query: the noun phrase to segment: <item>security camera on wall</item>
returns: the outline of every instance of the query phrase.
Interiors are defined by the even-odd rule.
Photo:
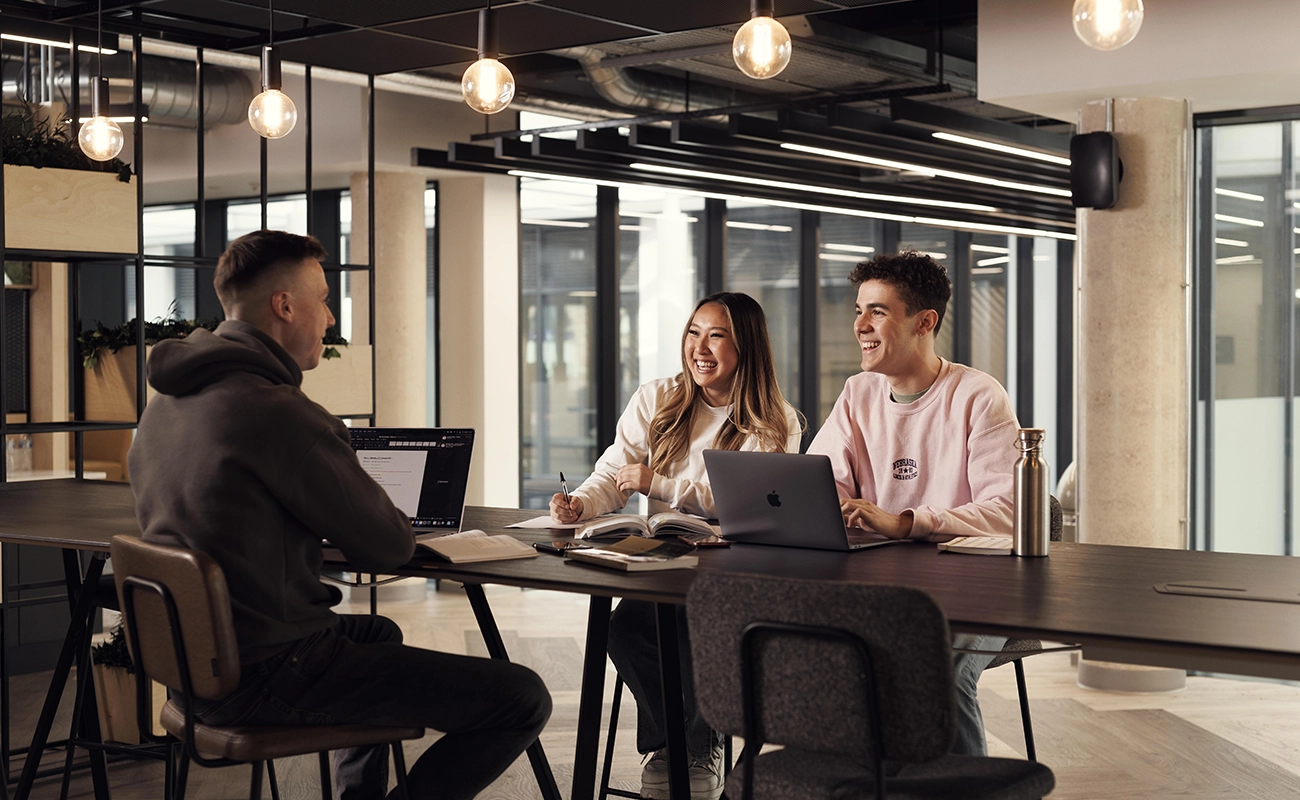
[[[1070,182],[1073,206],[1077,208],[1110,209],[1116,204],[1118,197],[1118,187],[1123,175],[1123,166],[1118,154],[1118,146],[1114,136],[1106,131],[1072,135],[1070,145]]]

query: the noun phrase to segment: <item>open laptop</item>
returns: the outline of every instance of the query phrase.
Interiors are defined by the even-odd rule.
[[[826,456],[741,451],[705,450],[704,455],[723,537],[738,542],[841,551],[857,550],[892,544],[899,542],[858,530],[850,531],[844,524],[830,461]]]
[[[475,432],[473,428],[350,428],[351,443],[364,470],[382,486],[398,509],[409,516],[417,533],[439,531],[454,533],[461,529]]]

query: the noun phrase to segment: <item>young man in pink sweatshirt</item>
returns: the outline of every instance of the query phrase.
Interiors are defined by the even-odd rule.
[[[858,288],[853,331],[861,349],[863,373],[850,377],[832,412],[807,451],[831,458],[846,523],[890,537],[942,541],[958,536],[1011,534],[1015,444],[1019,425],[1004,388],[990,375],[937,357],[934,344],[952,289],[945,269],[926,254],[910,251],[858,263],[849,279]],[[981,756],[987,751],[976,693],[977,679],[993,657],[955,654],[958,713],[955,753]],[[1004,637],[955,634],[953,647],[995,652],[1004,645]]]

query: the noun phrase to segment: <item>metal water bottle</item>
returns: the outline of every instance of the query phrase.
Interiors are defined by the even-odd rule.
[[[1050,538],[1049,465],[1042,456],[1042,448],[1045,432],[1042,428],[1020,428],[1018,446],[1021,454],[1014,467],[1014,510],[1013,553],[1018,556],[1047,556]]]

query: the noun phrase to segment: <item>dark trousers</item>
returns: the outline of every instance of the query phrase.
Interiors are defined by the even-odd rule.
[[[655,605],[648,602],[623,599],[611,614],[607,653],[636,700],[638,713],[637,751],[644,754],[666,747],[666,739]],[[687,748],[692,755],[708,755],[717,736],[701,717],[696,701],[685,608],[678,605],[677,613]]]
[[[509,662],[449,654],[405,646],[398,626],[386,617],[341,616],[339,626],[300,640],[284,654],[246,667],[239,687],[231,695],[215,703],[196,703],[196,711],[203,721],[216,725],[262,725],[361,724],[426,727],[444,734],[411,765],[407,778],[411,798],[473,798],[508,768],[537,737],[550,716],[552,699],[540,678],[529,669]],[[387,792],[387,752],[381,747],[335,752],[336,797],[342,800],[380,800]]]

